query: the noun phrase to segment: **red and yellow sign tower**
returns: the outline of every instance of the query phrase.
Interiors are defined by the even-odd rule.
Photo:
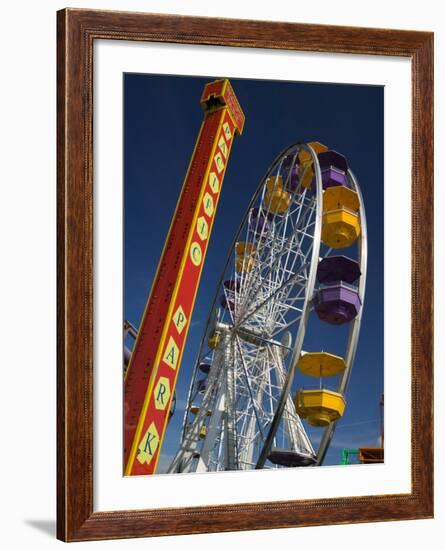
[[[126,476],[154,474],[156,470],[186,338],[224,176],[234,136],[242,133],[245,118],[228,79],[211,82],[205,86],[201,101],[205,115],[167,237],[139,330],[125,378],[124,443],[124,472]]]

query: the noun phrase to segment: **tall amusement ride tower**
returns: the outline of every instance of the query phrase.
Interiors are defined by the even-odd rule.
[[[159,457],[194,304],[196,294],[234,136],[243,132],[244,115],[228,79],[211,82],[205,86],[201,99],[204,112],[204,118],[167,237],[125,376],[124,389],[124,475],[141,475],[155,473]]]

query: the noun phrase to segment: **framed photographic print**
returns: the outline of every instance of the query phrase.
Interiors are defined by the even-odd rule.
[[[66,541],[104,539],[433,517],[432,379],[433,143],[432,123],[433,41],[432,33],[66,9],[58,13],[58,538]]]

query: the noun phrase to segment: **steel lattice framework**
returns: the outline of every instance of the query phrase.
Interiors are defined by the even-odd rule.
[[[318,262],[333,252],[321,240],[323,205],[323,184],[317,154],[309,144],[296,144],[286,149],[275,159],[253,196],[234,239],[213,303],[193,373],[184,418],[180,446],[168,472],[213,471],[279,467],[268,460],[271,450],[278,449],[297,452],[309,464],[322,464],[335,429],[335,421],[325,428],[319,446],[315,449],[296,410],[291,394],[296,366],[302,351],[317,282],[316,278]],[[293,190],[290,204],[284,213],[271,217],[269,199],[274,190],[267,189],[266,182],[290,177],[301,151],[310,153],[314,175],[312,187],[303,187],[300,181]],[[348,186],[357,193],[360,200],[359,215],[361,230],[357,243],[357,255],[362,275],[357,289],[363,306],[367,261],[366,220],[360,188],[352,172],[347,170]],[[350,377],[360,329],[361,311],[350,325],[345,357],[346,369],[339,378],[337,391],[344,394]],[[199,377],[203,365],[209,368],[204,382]],[[241,241],[244,247],[244,256],[240,255],[237,247]]]

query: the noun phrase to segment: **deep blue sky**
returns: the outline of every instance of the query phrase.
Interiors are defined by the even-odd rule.
[[[325,464],[339,464],[343,447],[373,446],[379,443],[378,404],[383,386],[383,87],[230,79],[246,117],[245,131],[234,142],[226,174],[177,384],[177,411],[167,430],[160,462],[161,469],[177,449],[188,386],[202,333],[219,277],[236,229],[252,195],[271,162],[284,147],[300,141],[319,141],[344,154],[358,179],[363,192],[368,224],[369,253],[367,287],[361,334],[355,363],[347,395],[347,409],[338,424]],[[124,80],[124,167],[125,233],[124,244],[124,316],[134,324],[139,325],[163,245],[203,117],[199,101],[205,83],[222,76],[204,78],[132,74],[125,74]],[[344,354],[344,329],[317,322],[314,315],[310,323],[305,348]],[[310,430],[316,441],[318,431]]]

